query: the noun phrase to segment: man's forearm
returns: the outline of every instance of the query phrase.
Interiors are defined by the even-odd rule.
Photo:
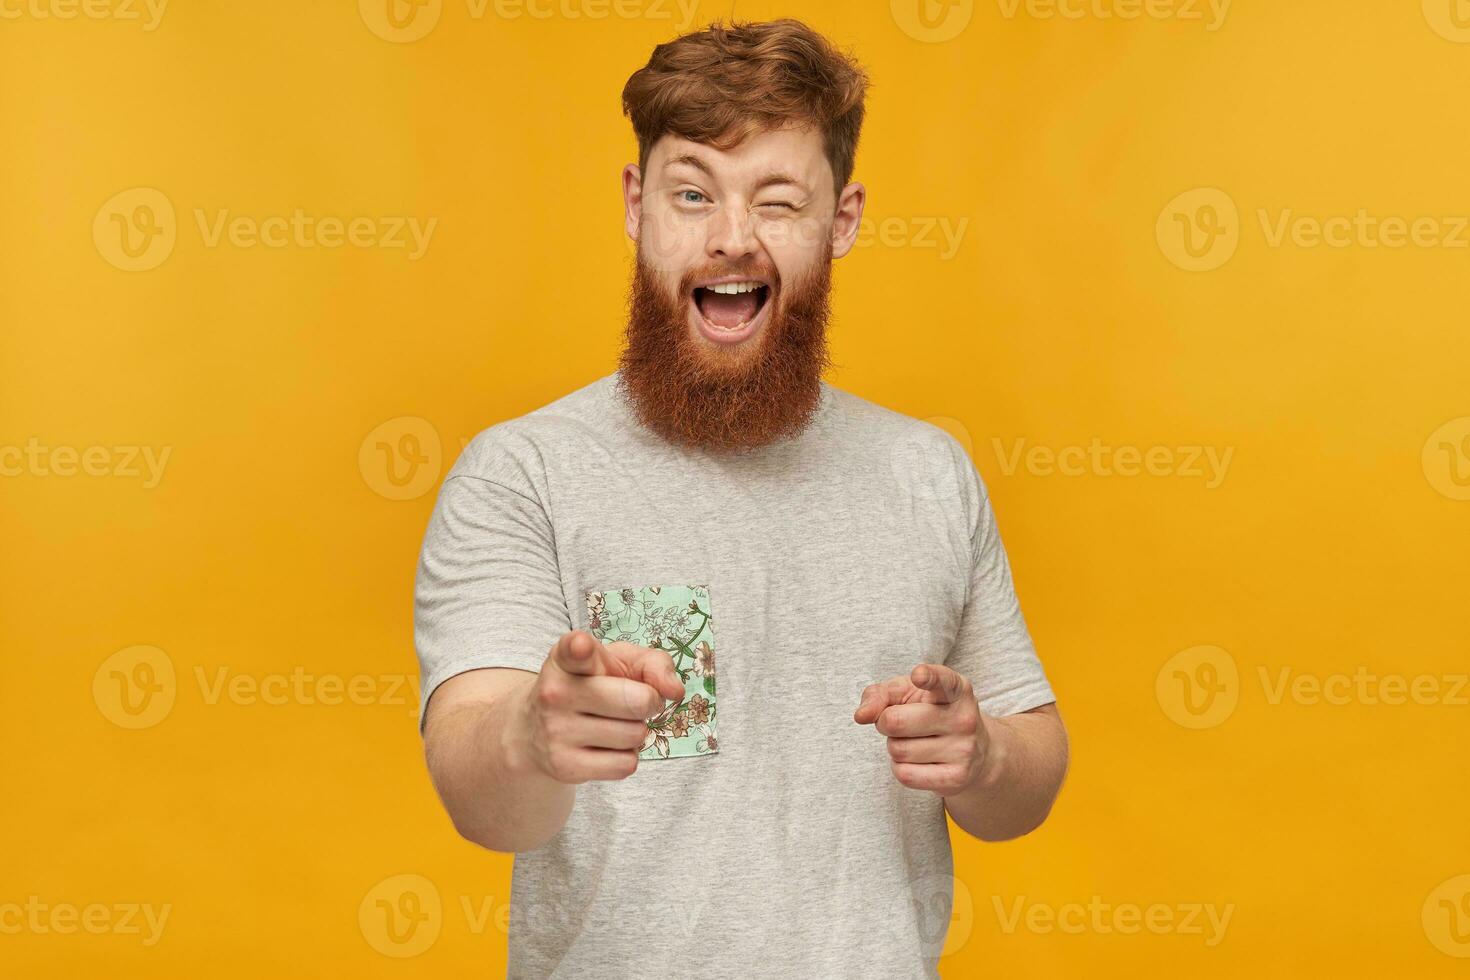
[[[555,781],[532,766],[526,753],[517,749],[516,738],[524,736],[519,708],[535,676],[527,675],[526,682],[487,701],[465,702],[448,709],[426,732],[426,756],[432,780],[458,832],[467,839],[491,850],[510,852],[532,850],[544,844],[563,827],[575,800],[576,786]]]
[[[1008,840],[1031,832],[1045,820],[1060,788],[1068,762],[1067,736],[1054,704],[1028,712],[1002,717],[983,718],[990,738],[985,761],[970,787],[945,797],[945,807],[955,823],[972,836],[989,841]]]

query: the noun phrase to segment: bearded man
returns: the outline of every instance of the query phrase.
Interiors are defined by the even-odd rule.
[[[416,641],[422,673],[421,723],[432,780],[459,834],[488,849],[514,853],[507,971],[511,977],[934,977],[953,901],[948,821],[981,840],[1008,840],[1036,829],[1049,813],[1067,767],[1067,736],[1022,615],[985,487],[960,444],[940,428],[872,403],[825,381],[831,264],[853,249],[865,203],[864,185],[852,181],[867,79],[859,64],[801,22],[712,25],[659,46],[622,92],[640,153],[621,173],[627,232],[637,245],[624,348],[615,372],[478,435],[447,475],[426,534],[416,582]]]

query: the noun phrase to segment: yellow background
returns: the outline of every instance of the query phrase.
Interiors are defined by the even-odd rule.
[[[836,268],[833,383],[963,436],[992,492],[1022,601],[1073,737],[1073,770],[1044,830],[1006,846],[956,838],[958,901],[945,976],[1460,976],[1470,967],[1470,868],[1465,771],[1466,610],[1470,427],[1469,249],[1442,244],[1470,208],[1470,25],[1444,2],[1237,1],[1214,31],[1207,5],[1179,0],[1127,20],[1128,0],[1074,1],[1075,19],[1000,1],[928,6],[876,3],[741,3],[741,17],[799,16],[857,53],[874,77],[856,178],[868,185],[871,235]],[[0,903],[170,907],[163,934],[0,933],[0,971],[11,976],[500,976],[511,861],[458,840],[429,788],[414,720],[411,584],[434,485],[466,437],[610,372],[618,349],[631,252],[623,236],[617,171],[636,151],[617,99],[626,76],[681,26],[674,4],[566,0],[547,17],[445,0],[422,39],[397,41],[372,2],[173,3],[157,24],[85,15],[61,0],[5,0],[0,52],[0,447],[105,447],[93,469],[126,472],[125,446],[171,452],[161,478],[53,473],[54,454],[0,478],[0,718],[6,803],[0,813]],[[194,214],[438,219],[428,248],[208,245]],[[1078,904],[1232,908],[1222,941],[1180,930],[1005,928],[1016,901],[1061,913]],[[1267,235],[1286,208],[1294,215],[1436,218],[1441,244],[1311,246]],[[1271,696],[1282,670],[1323,680],[1358,672],[1440,680],[1436,704]],[[1171,447],[1169,475],[1066,474],[1007,456],[1017,447],[1086,447]],[[156,188],[174,209],[174,250],[151,269],[122,271],[111,214],[137,217],[133,188]],[[1169,229],[1212,222],[1237,249],[1217,267],[1191,272]],[[134,729],[116,694],[144,661],[167,715]],[[1217,486],[1186,471],[1191,446],[1233,454]],[[265,704],[249,687],[298,670],[318,680]],[[1217,717],[1191,717],[1184,684],[1214,677]],[[418,931],[385,937],[380,899],[401,914],[418,895]],[[966,224],[951,255],[921,231]],[[321,703],[360,674],[358,702]],[[733,10],[704,3],[699,24]]]

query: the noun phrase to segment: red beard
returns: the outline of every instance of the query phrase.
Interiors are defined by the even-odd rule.
[[[639,248],[630,290],[629,317],[618,369],[622,388],[641,423],[677,445],[724,453],[756,448],[801,432],[819,405],[821,373],[831,365],[826,343],[826,326],[830,313],[831,247],[829,242],[808,276],[788,284],[780,280],[775,268],[761,269],[751,262],[734,267],[709,266],[685,272],[676,295],[669,295]],[[689,320],[689,297],[695,281],[736,273],[772,282],[765,321],[756,336],[727,349],[697,337]]]

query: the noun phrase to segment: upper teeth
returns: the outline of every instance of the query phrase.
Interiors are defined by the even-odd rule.
[[[751,281],[718,284],[704,287],[713,292],[727,294],[738,294],[752,291],[761,287],[762,283]]]

